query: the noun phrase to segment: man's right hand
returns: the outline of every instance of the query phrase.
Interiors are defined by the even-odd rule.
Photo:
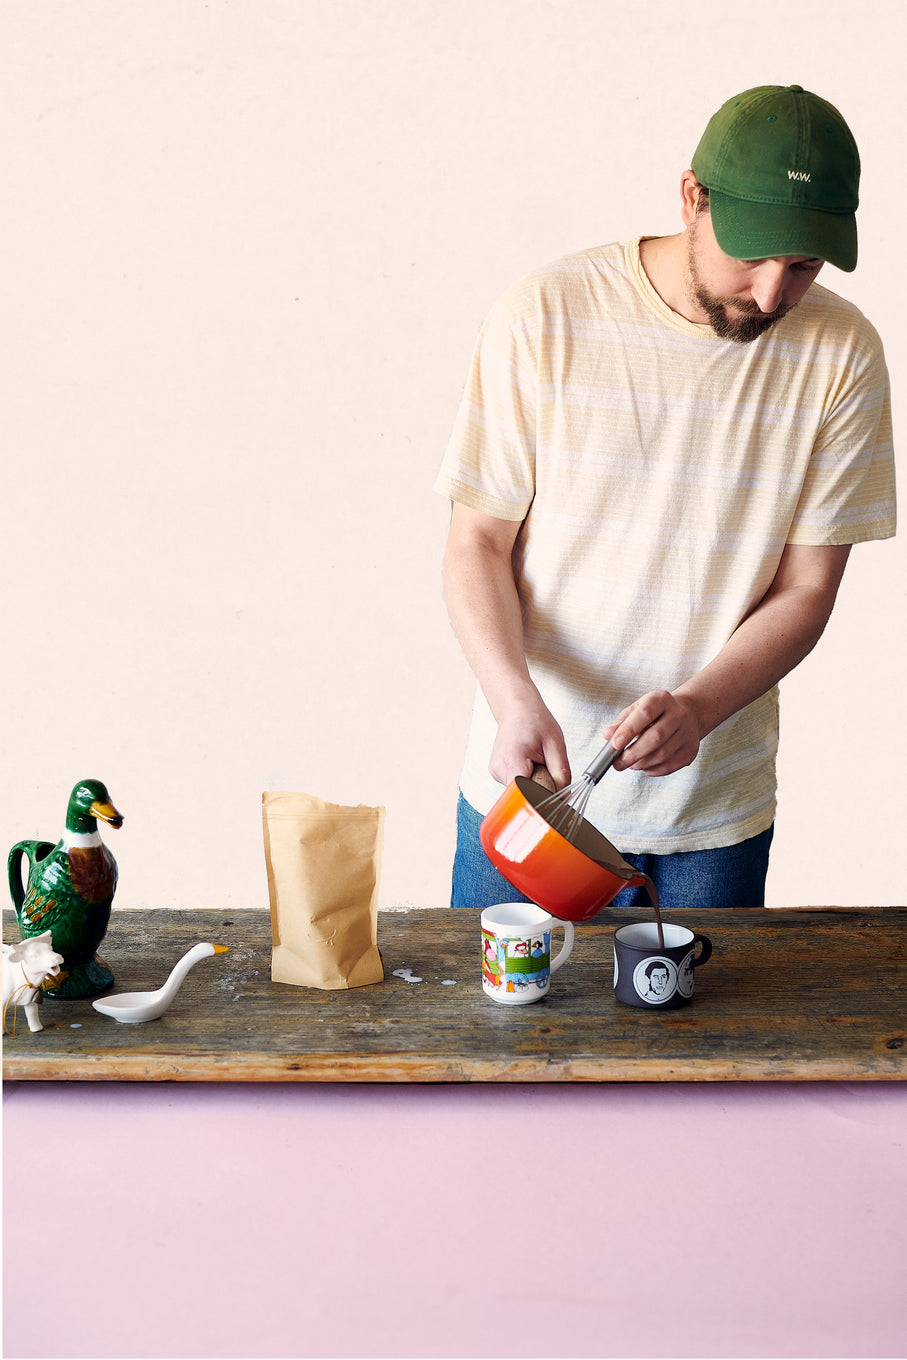
[[[540,701],[538,707],[531,709],[521,708],[503,717],[499,724],[489,763],[489,771],[498,782],[506,785],[516,776],[529,776],[536,765],[547,767],[558,789],[565,787],[571,782],[571,773],[562,729],[547,709]]]

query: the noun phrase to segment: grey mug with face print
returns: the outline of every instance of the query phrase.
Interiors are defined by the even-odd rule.
[[[653,922],[623,925],[614,934],[614,967],[613,984],[616,999],[629,1005],[660,1010],[672,1009],[686,1004],[693,998],[695,969],[708,961],[713,950],[709,937],[679,925],[664,923],[664,948],[659,945],[657,925]]]

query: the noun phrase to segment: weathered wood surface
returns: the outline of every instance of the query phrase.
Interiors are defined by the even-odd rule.
[[[673,913],[671,919],[710,934],[714,958],[698,973],[694,1001],[678,1011],[652,1012],[621,1005],[613,999],[611,937],[615,926],[637,918],[606,911],[577,931],[573,958],[554,976],[548,999],[522,1007],[505,1007],[486,998],[481,990],[479,924],[475,913],[444,910],[381,913],[379,931],[385,982],[331,993],[270,983],[270,919],[267,912],[116,911],[101,952],[116,974],[115,992],[159,987],[179,957],[200,939],[229,945],[231,952],[204,960],[191,971],[168,1012],[160,1020],[129,1027],[96,1013],[89,1002],[45,1001],[40,1011],[45,1030],[33,1035],[20,1015],[15,1037],[4,1039],[4,1078],[18,1080],[432,1082],[903,1080],[907,1074],[907,908]],[[13,914],[4,912],[4,939],[18,937]],[[422,982],[408,982],[393,972],[407,968]]]

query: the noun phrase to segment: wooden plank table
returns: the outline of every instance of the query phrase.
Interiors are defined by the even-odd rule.
[[[481,989],[479,915],[450,909],[380,913],[378,937],[386,971],[383,984],[330,992],[270,983],[270,915],[265,911],[115,911],[101,952],[116,974],[115,992],[160,986],[179,957],[200,939],[230,945],[230,952],[201,961],[189,974],[171,1007],[160,1020],[129,1027],[95,1012],[88,1001],[45,1001],[40,1010],[44,1031],[32,1035],[21,1012],[15,1037],[4,1039],[5,1080],[433,1082],[904,1080],[907,1075],[907,908],[672,912],[671,920],[710,934],[715,954],[698,974],[693,1002],[677,1011],[653,1012],[619,1004],[613,998],[611,936],[616,926],[641,917],[606,911],[578,930],[572,959],[553,977],[549,997],[524,1007],[505,1007],[486,998]],[[4,939],[18,938],[13,913],[4,913]],[[394,974],[407,968],[418,982]]]

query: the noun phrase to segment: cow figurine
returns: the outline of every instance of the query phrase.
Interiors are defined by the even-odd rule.
[[[58,975],[64,958],[53,950],[51,934],[49,930],[42,934],[25,939],[13,945],[3,944],[2,977],[3,1028],[6,1033],[15,1032],[15,1014],[12,1031],[8,1030],[6,1022],[7,1010],[10,1005],[24,1009],[31,1033],[41,1031],[43,1027],[38,1017],[38,1004],[42,997],[41,987],[45,977]]]

